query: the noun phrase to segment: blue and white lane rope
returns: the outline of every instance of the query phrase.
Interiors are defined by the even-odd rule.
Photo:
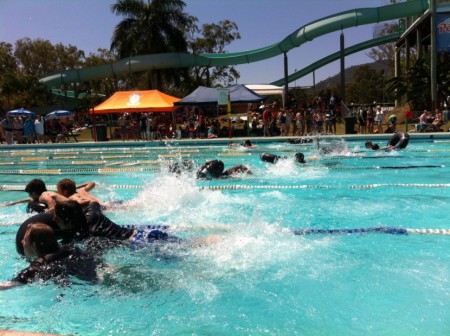
[[[346,187],[327,185],[233,185],[211,186],[198,186],[199,190],[237,190],[260,189],[268,189],[272,190],[287,189],[337,189],[341,188],[356,189],[369,189],[390,187],[407,188],[450,188],[450,183],[427,184],[419,183],[384,183],[379,184],[355,185],[350,185]],[[24,191],[26,186],[20,185],[0,185],[0,191]],[[135,185],[121,184],[119,185],[109,185],[108,188],[113,189],[143,189],[144,185]],[[48,190],[56,190],[56,185],[47,185]]]
[[[355,234],[376,233],[396,235],[424,234],[435,235],[450,235],[450,229],[419,229],[405,228],[383,227],[368,227],[370,228],[340,229],[315,229],[303,228],[293,229],[292,232],[296,235],[313,235],[320,234],[324,235],[341,234]]]

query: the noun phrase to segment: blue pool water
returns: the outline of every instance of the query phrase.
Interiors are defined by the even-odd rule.
[[[0,201],[2,205],[0,216],[0,281],[8,280],[28,264],[16,254],[14,240],[18,226],[29,216],[22,205],[3,207],[6,203],[26,197],[25,193],[18,190],[33,178],[42,178],[50,186],[69,176],[79,184],[93,180],[98,184],[93,192],[98,198],[126,201],[127,209],[106,211],[107,215],[118,223],[142,225],[156,223],[171,225],[172,234],[191,240],[214,234],[222,236],[219,241],[208,246],[195,247],[187,244],[154,244],[141,249],[122,247],[109,250],[103,258],[108,268],[102,271],[104,280],[96,285],[79,283],[67,287],[38,283],[0,292],[0,329],[7,329],[83,335],[421,335],[445,335],[450,333],[450,237],[446,235],[417,234],[401,235],[378,234],[294,235],[291,230],[298,228],[325,229],[388,227],[418,229],[450,229],[449,213],[450,193],[449,174],[450,140],[414,140],[401,152],[379,152],[365,150],[363,140],[321,140],[321,145],[341,149],[328,155],[318,154],[315,144],[296,145],[285,142],[258,143],[255,149],[229,149],[224,145],[208,143],[194,145],[170,143],[152,147],[124,144],[115,146],[11,149],[0,152]],[[241,163],[250,167],[254,174],[225,180],[199,181],[189,172],[176,176],[168,172],[168,161],[190,159],[199,165],[210,159],[222,159],[227,168]],[[259,156],[263,151],[288,157],[272,165],[260,161]],[[291,159],[296,152],[303,152],[308,163],[300,166]]]

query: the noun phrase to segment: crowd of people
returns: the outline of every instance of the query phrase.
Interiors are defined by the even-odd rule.
[[[230,133],[228,128],[231,124],[233,129],[232,136],[300,136],[320,134],[337,134],[337,122],[342,123],[339,98],[332,94],[326,95],[320,95],[312,102],[308,104],[302,104],[295,102],[288,103],[285,108],[280,108],[277,103],[261,105],[255,109],[253,106],[244,119],[233,117],[231,121],[224,117],[210,117],[199,107],[190,108],[181,113],[126,113],[118,115],[112,122],[111,140],[134,141],[150,141],[166,139],[199,139],[223,137],[228,137]],[[27,144],[52,142],[53,143],[66,142],[74,132],[93,125],[90,119],[80,123],[71,118],[63,118],[44,120],[43,116],[6,116],[0,123],[0,141],[8,144],[19,143]],[[359,108],[352,112],[356,119],[356,132],[362,134],[396,133],[398,118],[395,113],[388,114],[388,110],[379,105],[372,105]],[[420,132],[431,131],[443,131],[444,120],[442,110],[436,109],[434,114],[426,109],[417,120],[416,131]],[[239,135],[238,128],[242,130]]]
[[[13,116],[6,114],[0,123],[0,142],[10,145],[15,144],[47,143],[48,142],[57,143],[66,142],[71,132],[75,129],[81,129],[81,127],[72,120],[68,118],[52,119],[45,120],[42,115],[32,116],[33,115],[23,116],[19,115]]]
[[[420,132],[424,132],[428,130],[436,132],[441,132],[443,131],[442,126],[444,125],[443,114],[440,109],[436,109],[434,115],[429,111],[425,109],[418,119],[420,121],[417,125],[417,131]]]
[[[293,103],[287,104],[287,108],[279,108],[277,103],[259,106],[262,113],[254,112],[252,115],[251,127],[250,134],[257,134],[256,130],[263,129],[262,136],[267,137],[279,135],[280,136],[299,136],[315,134],[336,134],[336,126],[341,113],[339,99],[333,94],[328,95],[320,95],[306,107],[301,104]]]

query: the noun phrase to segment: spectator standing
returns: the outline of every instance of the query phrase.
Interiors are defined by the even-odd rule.
[[[262,114],[263,124],[263,133],[264,137],[269,136],[269,137],[271,136],[270,129],[272,118],[269,105],[264,108],[263,116]]]
[[[367,110],[365,107],[360,109],[358,117],[359,129],[359,133],[364,134],[366,133],[367,114]]]
[[[16,138],[16,141],[18,144],[23,142],[23,129],[24,128],[23,121],[21,117],[22,116],[16,116],[13,121],[14,134]]]
[[[374,121],[374,111],[372,106],[369,106],[367,110],[367,131],[370,135],[371,134],[373,133]]]
[[[287,115],[285,109],[282,109],[279,114],[280,132],[280,136],[286,136],[287,134],[287,130],[286,123]]]
[[[139,141],[140,139],[140,132],[141,130],[139,120],[138,122],[137,118],[132,118],[130,122],[130,129],[133,135],[133,140],[135,141]]]
[[[27,144],[29,144],[33,143],[36,136],[35,123],[31,116],[32,115],[29,115],[26,120],[24,124],[24,136]]]
[[[118,122],[118,126],[120,130],[120,136],[123,142],[126,139],[128,139],[127,124],[127,122],[125,114],[123,114],[119,117]]]
[[[148,139],[147,132],[147,118],[148,118],[146,113],[142,113],[140,119],[140,124],[141,138],[145,141],[149,140]]]
[[[384,111],[383,113],[382,109],[380,105],[377,105],[375,115],[375,120],[377,127],[376,132],[379,134],[383,133],[382,126],[383,121],[383,117]]]
[[[45,122],[42,116],[43,115],[38,115],[38,117],[35,121],[35,127],[36,139],[38,143],[44,143],[45,141],[45,137],[44,139],[45,133]]]
[[[14,142],[14,134],[13,132],[14,128],[14,124],[12,118],[7,114],[5,118],[1,122],[5,135],[7,145],[8,144],[13,144]]]

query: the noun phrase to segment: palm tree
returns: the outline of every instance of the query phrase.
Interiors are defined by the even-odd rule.
[[[186,5],[182,0],[118,0],[111,8],[114,14],[125,17],[115,28],[111,41],[111,50],[115,50],[121,58],[138,55],[174,52],[187,52],[187,44],[185,36],[185,28],[189,21],[189,15],[182,11]],[[164,72],[161,70],[153,70],[149,75],[149,83],[152,88],[156,89],[161,85],[161,81]]]

